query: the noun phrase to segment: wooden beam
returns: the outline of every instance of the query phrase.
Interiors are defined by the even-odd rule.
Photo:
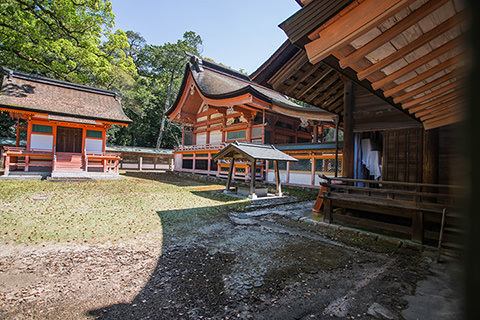
[[[296,88],[298,84],[300,84],[312,75],[318,70],[323,67],[327,67],[325,65],[321,63],[314,66],[308,62],[302,67],[308,67],[308,69],[298,80],[285,91],[286,96],[287,95],[291,95]]]
[[[345,112],[344,121],[344,132],[343,155],[343,160],[344,176],[348,178],[354,178],[354,135],[353,131],[354,127],[354,120],[353,116],[354,112],[354,86],[353,81],[349,80],[345,83],[344,98],[344,108]]]
[[[358,76],[359,80],[362,80],[369,76],[373,73],[380,70],[417,49],[418,48],[426,44],[437,37],[441,34],[452,28],[459,23],[465,19],[463,14],[458,13],[433,29],[422,35],[413,41],[409,43],[383,59],[375,63],[371,66],[365,69],[358,72]],[[432,2],[430,1],[425,4],[422,8],[426,6],[432,6],[437,3],[434,0],[432,5]],[[353,53],[356,55],[363,47]],[[364,56],[360,56],[355,62],[362,58]],[[347,57],[348,59],[351,55]],[[417,12],[418,10],[414,11]],[[389,31],[390,29],[386,30]]]
[[[431,68],[415,77],[400,84],[391,89],[384,91],[385,97],[391,96],[397,93],[426,79],[455,65],[461,60],[459,56],[455,56]]]
[[[429,113],[419,118],[423,121],[429,120],[457,110],[463,106],[459,104],[453,104],[448,107],[444,108],[444,109]]]
[[[459,76],[459,73],[457,69],[456,69],[449,73],[448,73],[441,77],[436,79],[433,81],[406,93],[404,95],[393,98],[394,102],[396,103],[400,103],[421,93],[431,89],[443,83]]]
[[[417,112],[418,111],[423,110],[427,108],[432,107],[440,103],[446,102],[447,101],[453,98],[455,98],[462,95],[459,90],[458,90],[451,92],[442,96],[432,100],[424,103],[418,106],[416,106],[408,110],[408,112],[413,113]]]
[[[232,159],[230,161],[230,165],[227,180],[226,187],[226,191],[229,192],[230,190],[233,174],[235,160],[232,156]]]
[[[419,105],[423,102],[445,94],[446,93],[452,90],[457,89],[463,86],[463,82],[459,80],[456,81],[448,84],[436,90],[431,92],[411,101],[402,104],[403,109],[408,109]]]
[[[460,113],[456,113],[448,117],[440,119],[432,120],[433,121],[424,122],[424,126],[425,130],[428,130],[452,124],[464,120],[464,116]]]
[[[304,88],[299,91],[296,95],[297,98],[300,98],[306,93],[310,90],[321,81],[328,75],[333,72],[333,69],[329,68],[331,67],[326,67],[326,69],[320,72],[315,78],[310,81],[309,82]]]
[[[276,196],[282,196],[283,194],[282,195],[281,183],[279,171],[278,162],[277,160],[274,160],[275,179],[276,181]]]
[[[448,120],[449,119],[453,121],[451,123],[460,121],[462,119],[462,115],[464,114],[461,110],[457,109],[457,110],[451,112],[435,118],[429,120],[423,121],[424,125],[431,125],[432,123],[436,123],[444,120]]]
[[[303,50],[300,50],[291,58],[288,64],[284,64],[267,82],[274,88],[278,88],[283,82],[298,71],[304,64],[308,62],[307,57]]]
[[[343,81],[338,81],[338,83],[332,86],[331,86],[329,90],[325,92],[325,94],[317,99],[314,99],[312,104],[315,105],[322,103],[323,106],[325,104],[321,102],[324,101],[329,97],[333,95],[338,91],[343,92]]]
[[[414,70],[429,62],[450,51],[458,47],[460,47],[463,42],[463,38],[458,37],[433,50],[429,53],[423,56],[415,61],[383,78],[377,81],[372,83],[372,87],[376,90],[383,87],[388,84]]]
[[[333,83],[339,79],[337,75],[335,73],[328,79],[312,93],[305,98],[305,101],[310,101],[319,95],[323,95],[323,91],[330,87]]]
[[[314,65],[329,55],[338,48],[345,46],[354,39],[359,37],[408,6],[416,0],[386,0],[382,1],[372,0],[365,0],[341,17],[319,32],[312,33],[312,35],[319,38],[305,45],[309,61]]]
[[[463,102],[463,97],[456,97],[456,98],[427,109],[423,109],[415,113],[415,116],[421,118],[421,117],[436,111],[450,106],[454,104],[461,103]]]
[[[256,161],[254,158],[252,162],[251,160],[251,166],[250,179],[251,177],[250,186],[250,198],[252,199],[257,199],[255,186],[256,176]]]

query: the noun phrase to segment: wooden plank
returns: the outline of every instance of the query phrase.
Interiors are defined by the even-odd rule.
[[[454,104],[463,103],[463,97],[456,97],[456,98],[427,109],[422,109],[414,114],[416,115],[414,116],[421,118],[421,117],[436,111],[450,106]]]
[[[447,31],[465,19],[464,15],[459,13],[448,19],[433,29],[424,34],[419,37],[396,51],[390,55],[375,63],[371,66],[365,69],[358,72],[358,77],[361,81],[375,72],[380,70],[417,49],[418,48],[426,44],[437,37],[442,33]],[[431,1],[425,4],[422,8],[425,6],[432,6],[436,3],[434,0],[433,5]],[[360,56],[358,59],[362,58],[364,56]],[[353,54],[355,54],[360,50],[358,50]],[[418,10],[414,11],[417,12]]]
[[[298,92],[295,96],[299,99],[316,85],[320,82],[331,73],[334,71],[330,67],[326,67],[325,70],[323,70],[303,88]]]
[[[291,95],[297,87],[300,84],[320,69],[325,66],[325,65],[321,63],[314,66],[307,62],[303,67],[303,68],[307,68],[307,69],[301,77],[285,91],[286,96],[287,95]]]
[[[356,38],[364,34],[379,24],[402,10],[415,1],[413,0],[386,0],[382,1],[372,0],[365,0],[356,7],[316,34],[317,39],[305,45],[309,61],[313,64],[317,63],[339,48],[346,45]]]
[[[462,92],[458,91],[460,90],[455,90],[455,91],[445,94],[444,95],[437,98],[424,103],[418,106],[413,107],[408,110],[410,113],[414,113],[420,110],[423,110],[427,108],[432,107],[440,103],[442,103],[454,98],[461,97],[463,96]]]
[[[443,117],[439,119],[435,119],[429,120],[424,122],[424,126],[425,130],[428,130],[452,124],[464,120],[464,116],[463,113],[457,113],[453,114],[446,116],[448,117]]]
[[[401,96],[397,97],[393,99],[395,103],[401,103],[421,93],[431,89],[448,81],[452,79],[458,78],[459,74],[458,70],[456,69],[435,80],[407,93]],[[462,79],[458,79],[456,80],[460,80]]]
[[[353,81],[349,80],[344,84],[344,108],[345,112],[344,121],[344,129],[343,158],[343,167],[344,175],[349,178],[354,178],[354,135],[353,131],[354,127],[354,106],[355,102],[354,91],[354,86]]]
[[[402,104],[402,108],[407,109],[417,106],[418,106],[423,102],[434,98],[442,95],[452,90],[457,89],[463,86],[463,81],[457,80],[453,82],[452,82],[433,91],[420,97],[410,101]]]
[[[400,69],[396,71],[377,81],[372,83],[372,87],[376,90],[381,88],[412,71],[450,51],[461,46],[463,43],[463,39],[459,37],[456,38],[433,50],[429,53],[423,56],[415,61]]]
[[[462,59],[458,56],[455,56],[439,64],[432,68],[431,68],[415,77],[396,86],[383,92],[386,97],[395,95],[395,94],[428,78],[453,66],[458,63]]]
[[[429,120],[434,118],[438,118],[438,117],[449,113],[453,113],[456,111],[457,111],[462,108],[462,105],[458,104],[454,104],[450,106],[441,110],[427,114],[428,115],[426,115],[419,118],[423,121]]]
[[[359,226],[368,228],[372,228],[390,231],[402,233],[411,236],[411,227],[405,226],[398,224],[389,223],[371,219],[360,217],[356,217],[339,214],[334,215],[335,220],[337,220],[341,222],[352,223]]]
[[[418,243],[423,244],[424,240],[424,225],[423,212],[419,211],[413,213],[412,218],[412,235],[411,240]]]
[[[339,63],[342,68],[345,68],[354,64],[371,52],[375,50],[387,42],[394,38],[431,13],[451,0],[437,0],[427,2],[391,27],[369,42],[356,50],[351,54],[344,58],[340,59]],[[434,35],[429,35],[430,40],[426,40],[423,44],[431,40],[439,35],[443,29],[441,29],[437,32],[434,32]],[[428,35],[426,34],[420,37],[422,38]],[[449,24],[450,28],[454,25]]]

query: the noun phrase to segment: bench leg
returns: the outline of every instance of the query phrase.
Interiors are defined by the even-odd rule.
[[[419,211],[414,211],[412,214],[412,241],[422,244],[423,244],[424,240],[424,216],[423,212]]]
[[[332,209],[332,201],[329,199],[325,199],[324,202],[324,222],[328,223],[332,223],[333,222]]]

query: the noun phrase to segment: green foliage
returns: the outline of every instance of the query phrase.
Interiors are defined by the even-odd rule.
[[[119,70],[127,74],[135,75],[136,71],[132,58],[127,56],[125,51],[128,47],[126,34],[122,31],[111,32],[114,22],[114,16],[111,10],[111,3],[107,0],[58,0],[54,1],[44,0],[3,0],[0,5],[0,64],[10,68],[27,72],[80,83],[107,87],[112,84],[112,76],[118,74]]]
[[[126,31],[130,47],[125,51],[128,57],[132,58],[136,63],[139,75],[133,84],[122,87],[122,104],[126,114],[134,122],[127,127],[112,126],[109,132],[108,142],[117,145],[133,145],[149,147],[156,147],[158,135],[162,130],[162,148],[172,148],[179,144],[181,132],[178,124],[169,122],[164,115],[172,100],[178,92],[186,62],[189,60],[186,52],[197,54],[202,41],[200,36],[191,31],[184,34],[183,38],[174,43],[166,43],[162,45],[149,45],[141,35],[132,31]],[[162,129],[162,120],[166,129]]]

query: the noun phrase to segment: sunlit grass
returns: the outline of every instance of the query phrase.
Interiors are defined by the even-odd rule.
[[[217,214],[226,210],[224,205],[237,205],[242,201],[220,194],[216,194],[213,190],[222,190],[224,186],[191,181],[171,175],[153,174],[144,173],[135,177],[129,176],[120,180],[81,182],[11,181],[0,181],[0,243],[40,243],[45,241],[52,242],[90,242],[115,241],[147,234],[162,234],[162,224],[193,223],[204,220],[211,214]]]

